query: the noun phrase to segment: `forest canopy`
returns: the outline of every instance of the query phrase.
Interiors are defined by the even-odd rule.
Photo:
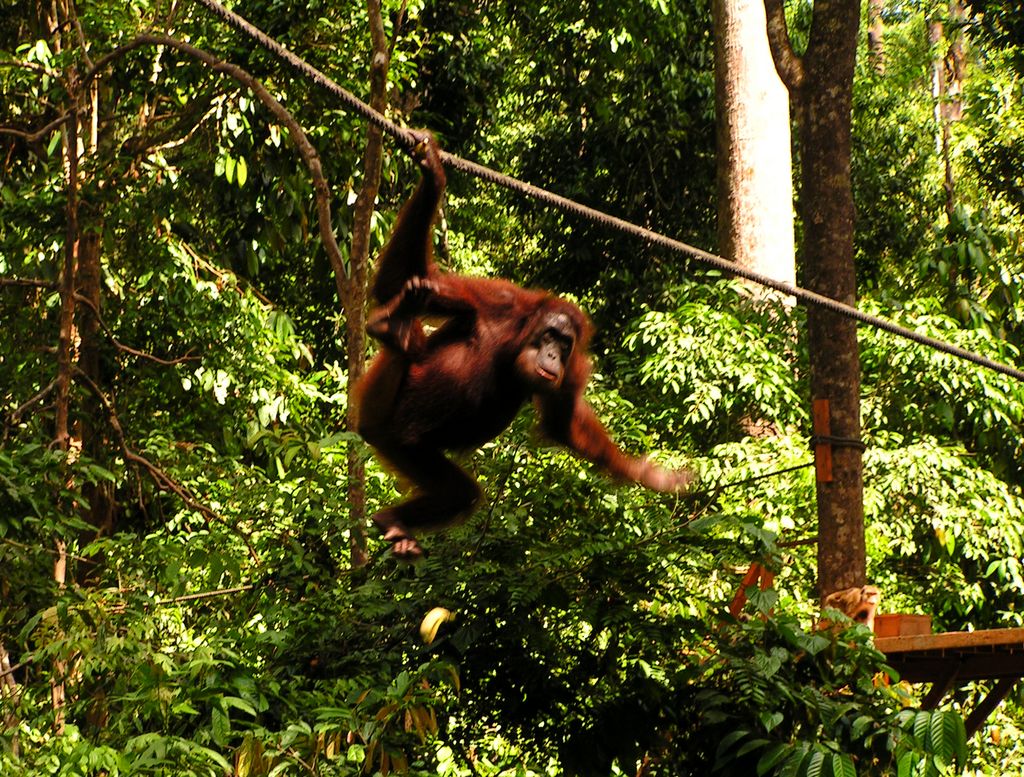
[[[831,611],[820,629],[807,311],[678,255],[451,170],[433,250],[445,269],[551,290],[587,311],[596,328],[588,402],[623,450],[699,470],[702,485],[685,497],[624,486],[539,436],[529,407],[494,441],[459,461],[483,487],[484,503],[462,526],[426,538],[420,563],[397,564],[365,516],[398,500],[401,487],[355,432],[352,389],[376,346],[364,341],[366,272],[421,175],[414,159],[330,94],[195,1],[0,0],[0,770],[5,774],[128,775],[751,775],[1013,774],[1024,771],[1022,701],[1018,690],[969,738],[963,720],[993,686],[983,680],[955,690],[935,711],[921,708],[925,688],[900,681],[866,629]],[[695,246],[718,252],[719,163],[713,4],[657,0],[624,3],[248,0],[233,10],[399,126],[430,129],[447,151]],[[1024,11],[1012,0],[863,2],[851,96],[852,253],[859,309],[1003,363],[1024,368]],[[867,581],[882,591],[879,611],[928,614],[936,631],[1024,628],[1024,382],[863,325],[857,329]],[[785,3],[788,34],[799,53],[813,36],[814,3]],[[808,234],[801,180],[794,170],[797,237]],[[797,240],[796,281],[807,281],[806,251]],[[760,568],[765,586],[742,582]]]

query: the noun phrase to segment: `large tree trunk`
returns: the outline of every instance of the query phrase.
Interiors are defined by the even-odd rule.
[[[860,8],[853,0],[818,0],[814,5],[810,40],[804,57],[797,57],[790,44],[781,0],[765,0],[770,40],[776,65],[790,92],[796,112],[801,163],[800,213],[803,227],[802,261],[804,285],[811,290],[852,306],[857,301],[853,254],[854,212],[850,179],[852,91]],[[860,364],[855,321],[819,307],[808,309],[808,338],[811,368],[811,391],[813,400],[828,400],[830,437],[824,441],[832,450],[831,477],[820,477],[817,486],[818,518],[818,591],[823,600],[828,593],[865,584],[866,572],[863,509],[862,453],[860,442]]]
[[[715,52],[719,253],[732,261],[780,281],[795,284],[791,143],[788,93],[773,66],[766,32],[763,0],[713,0]]]
[[[860,448],[860,367],[856,323],[848,318],[816,307],[807,310],[812,398],[829,400],[829,430],[832,437],[832,481],[817,483],[819,595],[865,584],[866,571],[863,511],[862,452]],[[809,101],[799,132],[803,160],[801,206],[804,235],[805,286],[811,290],[850,305],[856,305],[856,287],[853,257],[853,204],[849,186],[849,111],[845,132],[839,127],[841,111],[829,98]],[[845,186],[834,186],[832,182],[845,181]]]

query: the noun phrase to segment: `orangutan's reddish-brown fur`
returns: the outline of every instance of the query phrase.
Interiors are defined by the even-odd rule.
[[[433,262],[432,229],[446,182],[437,144],[429,133],[419,133],[415,154],[424,174],[420,184],[402,210],[379,260],[371,295],[377,303],[366,330],[383,345],[359,388],[360,433],[375,449],[384,463],[409,480],[416,490],[408,500],[380,511],[373,518],[399,558],[414,560],[422,554],[415,533],[446,527],[470,512],[481,498],[476,482],[443,454],[446,450],[472,450],[504,431],[524,402],[534,397],[543,434],[617,476],[662,491],[683,491],[694,479],[689,471],[672,472],[620,452],[582,396],[590,371],[587,349],[592,329],[587,317],[573,304],[543,291],[524,289],[506,281],[442,273]],[[432,317],[444,321],[428,335],[422,321]]]

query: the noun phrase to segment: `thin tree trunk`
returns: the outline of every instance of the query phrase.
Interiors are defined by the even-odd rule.
[[[936,127],[936,149],[943,162],[944,174],[945,207],[948,218],[952,219],[956,208],[955,181],[951,150],[951,124],[962,119],[962,103],[961,96],[965,65],[962,30],[960,23],[966,18],[962,3],[957,0],[949,0],[949,17],[954,23],[952,34],[944,53],[943,44],[946,34],[946,27],[941,20],[931,19],[928,24],[928,38],[932,53],[931,79]]]
[[[885,70],[884,43],[884,22],[882,16],[884,8],[884,0],[869,0],[868,11],[868,53],[869,61],[876,73],[883,74]]]
[[[57,363],[57,394],[54,437],[55,445],[68,454],[68,463],[76,453],[72,446],[70,416],[72,373],[76,355],[77,333],[75,327],[77,276],[79,243],[78,204],[79,171],[79,79],[75,68],[69,68],[65,75],[70,107],[64,133],[65,170],[67,179],[65,210],[66,219],[64,257],[60,281],[61,306],[59,320]],[[67,662],[58,656],[53,659],[53,677],[51,681],[51,702],[54,714],[54,732],[59,735],[64,734],[65,720],[65,679],[67,671]],[[67,570],[66,540],[59,536],[55,539],[56,556],[52,576],[60,590],[65,587]],[[61,15],[55,3],[53,18],[55,22],[68,20],[65,6]],[[53,48],[59,52],[62,48],[59,32],[53,29]]]
[[[53,677],[51,681],[51,701],[54,714],[54,732],[58,735],[63,735],[65,727],[66,688],[65,683],[68,665],[63,658],[55,657],[53,663]],[[65,589],[67,571],[67,563],[66,544],[63,539],[57,539],[56,544],[56,556],[53,569],[53,577],[59,590]]]
[[[946,88],[945,89],[944,113],[947,121],[954,122],[962,119],[962,89],[966,68],[963,25],[966,19],[966,13],[961,0],[949,0],[949,12],[950,18],[953,23],[952,38],[949,42],[944,62]]]
[[[807,311],[812,398],[829,400],[832,447],[832,481],[817,483],[818,521],[818,588],[820,596],[866,583],[866,556],[864,535],[862,461],[860,411],[860,366],[856,324],[853,320],[813,306]],[[849,162],[848,111],[845,138],[834,118],[836,106],[829,100],[808,101],[799,134],[803,161],[801,211],[804,228],[804,279],[806,288],[850,305],[856,305],[856,286],[853,256],[853,205],[849,187]],[[844,180],[846,186],[832,186],[827,183]]]
[[[60,306],[57,358],[57,394],[54,437],[56,445],[66,451],[70,443],[69,415],[70,411],[70,395],[76,338],[75,325],[76,300],[75,296],[79,241],[78,218],[78,112],[73,106],[64,131],[65,164],[67,180],[65,210],[66,225],[65,234],[64,257],[60,280]]]
[[[369,124],[363,166],[363,182],[355,204],[348,291],[345,303],[347,332],[348,388],[347,423],[350,430],[355,430],[358,422],[356,388],[365,371],[366,345],[365,337],[367,272],[369,260],[370,229],[381,176],[383,148],[383,132],[377,125]],[[350,444],[347,456],[351,536],[351,563],[353,567],[363,566],[367,561],[365,523],[366,519],[365,468],[361,450]],[[367,0],[367,6],[372,48],[370,73],[371,107],[383,115],[387,106],[386,84],[389,65],[389,48],[382,21],[380,0]]]
[[[83,233],[79,243],[77,282],[79,297],[86,302],[78,306],[78,329],[80,341],[78,368],[90,383],[106,392],[110,382],[104,378],[101,362],[103,338],[100,321],[102,302],[101,225],[92,220],[92,227]],[[110,534],[114,529],[116,506],[113,484],[105,480],[82,484],[83,497],[88,506],[84,518],[92,528],[80,533],[79,544],[83,547],[100,536]],[[83,397],[79,433],[84,451],[93,459],[103,460],[110,451],[110,441],[105,420],[106,412],[99,398],[91,392]],[[86,574],[97,568],[79,564],[75,579],[84,584]]]
[[[80,344],[78,368],[92,384],[106,391],[108,381],[102,376],[101,359],[102,342],[101,319],[103,306],[102,291],[102,219],[97,213],[98,204],[87,204],[80,209],[79,216],[87,225],[80,233],[76,279],[77,295],[86,303],[78,306],[78,329]],[[79,540],[82,546],[104,533],[113,531],[114,501],[113,485],[105,480],[100,482],[83,484],[83,495],[89,506],[86,518],[95,531],[83,533]],[[83,403],[80,435],[84,449],[93,459],[101,459],[108,453],[109,441],[103,421],[105,412],[99,399],[89,393]],[[87,138],[82,139],[84,156],[95,157],[99,144],[98,125],[99,81],[94,80],[88,85]],[[85,572],[86,566],[79,567],[79,575]],[[80,43],[84,53],[85,43],[83,39]]]
[[[90,383],[106,392],[109,382],[104,377],[101,363],[103,338],[101,324],[103,306],[102,257],[102,218],[97,212],[98,204],[92,202],[81,209],[87,226],[83,228],[79,243],[77,278],[77,294],[86,303],[78,306],[78,328],[81,341],[78,368]],[[83,484],[83,495],[89,506],[86,520],[93,528],[82,533],[78,543],[83,546],[104,534],[109,534],[114,530],[115,501],[113,484],[105,480]],[[94,459],[103,459],[110,451],[110,441],[104,421],[105,410],[98,397],[90,393],[84,398],[80,434],[84,450]],[[85,157],[95,157],[98,150],[99,81],[94,79],[88,86],[88,138],[83,144]],[[88,565],[79,565],[76,577],[83,583]]]
[[[20,740],[17,728],[18,720],[14,712],[20,700],[20,690],[14,677],[9,655],[4,645],[0,642],[0,686],[0,700],[4,700],[4,706],[10,712],[5,712],[2,723],[2,732],[10,731],[10,749],[14,758],[20,757]]]

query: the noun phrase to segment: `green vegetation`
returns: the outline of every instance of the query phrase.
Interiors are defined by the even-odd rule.
[[[247,69],[292,113],[322,157],[339,245],[347,252],[366,127],[192,2],[89,0],[78,5],[0,0],[0,660],[0,772],[6,775],[712,775],[1024,774],[1021,696],[1012,696],[970,741],[962,719],[989,687],[969,685],[935,712],[920,710],[920,688],[897,681],[861,626],[816,630],[814,504],[807,383],[802,311],[750,298],[742,286],[621,236],[453,174],[438,255],[450,267],[547,287],[578,300],[598,324],[591,402],[625,449],[696,464],[708,488],[684,500],[617,485],[532,433],[532,411],[465,462],[485,487],[485,505],[461,527],[426,540],[427,560],[400,567],[372,535],[368,566],[350,566],[350,544],[364,527],[350,517],[346,453],[370,453],[346,428],[345,318],[317,229],[313,184],[287,130],[236,80],[170,48],[148,44],[115,60],[83,87],[93,63],[145,31],[170,35]],[[655,0],[628,3],[386,2],[383,19],[393,46],[389,90],[393,118],[437,131],[447,149],[697,245],[713,247],[715,184],[710,4]],[[931,89],[927,19],[948,15],[947,3],[915,2],[885,9],[885,73],[859,64],[853,122],[861,307],[1018,366],[1024,339],[1022,18],[1015,2],[985,2],[985,23],[946,24],[941,51],[962,32],[967,68],[945,155]],[[930,613],[939,631],[1024,626],[1024,384],[861,327],[869,579],[882,589],[882,610]],[[238,11],[354,93],[366,94],[370,37],[362,3],[251,0]],[[389,143],[372,239],[378,249],[418,173]],[[754,560],[776,571],[773,589],[754,589],[740,620],[727,607]],[[368,458],[369,509],[397,498],[393,478]],[[430,645],[419,638],[420,619],[438,605],[456,614]],[[61,289],[69,233],[77,245],[78,289]],[[77,98],[77,172],[68,170],[72,98]],[[70,299],[77,308],[74,332],[61,324]]]

